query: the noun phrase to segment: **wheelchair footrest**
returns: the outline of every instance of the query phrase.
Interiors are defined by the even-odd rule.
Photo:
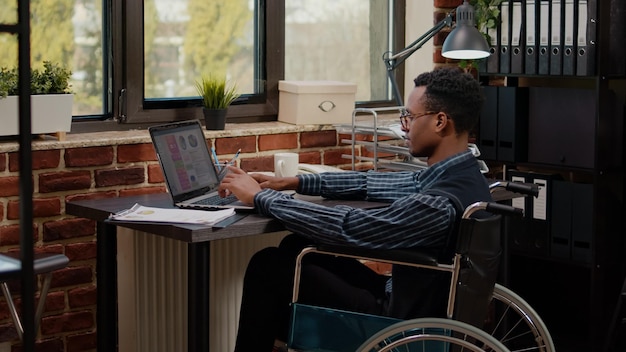
[[[292,307],[291,327],[288,344],[289,348],[299,351],[314,351],[353,352],[370,337],[384,328],[400,321],[399,319],[365,314],[294,303]]]

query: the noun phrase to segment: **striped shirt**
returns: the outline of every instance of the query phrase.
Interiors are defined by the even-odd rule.
[[[377,249],[385,249],[419,247],[441,247],[445,242],[448,230],[455,218],[455,209],[446,197],[422,193],[431,189],[447,170],[456,165],[468,162],[475,157],[469,151],[452,156],[421,171],[377,172],[348,172],[299,175],[298,194],[317,195],[332,199],[366,200],[390,203],[388,207],[373,209],[360,209],[342,205],[329,207],[296,199],[284,193],[268,189],[264,189],[255,196],[254,201],[260,214],[271,216],[281,221],[288,230],[308,237],[318,242],[356,246]]]

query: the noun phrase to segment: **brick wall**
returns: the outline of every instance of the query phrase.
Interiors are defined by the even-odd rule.
[[[141,194],[165,192],[163,177],[151,142],[135,144],[85,146],[62,149],[33,150],[33,232],[35,252],[63,253],[71,259],[68,267],[54,273],[38,337],[37,349],[48,351],[87,351],[96,349],[96,284],[95,280],[96,252],[95,221],[65,215],[65,203],[73,200],[105,198]],[[340,135],[334,130],[307,131],[208,139],[207,143],[215,148],[221,161],[229,160],[237,150],[241,148],[239,164],[245,171],[273,171],[273,153],[286,150],[299,152],[301,163],[319,163],[350,168],[350,160],[342,158],[342,154],[351,154],[350,146],[339,142],[350,137]],[[17,152],[0,152],[0,252],[19,251],[19,169]],[[3,296],[0,300],[0,343],[10,341],[14,350],[18,344],[18,338]],[[9,283],[19,310],[19,280]]]

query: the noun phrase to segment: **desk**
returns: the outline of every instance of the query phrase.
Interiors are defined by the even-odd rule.
[[[66,214],[97,220],[97,268],[96,272],[97,282],[97,351],[116,351],[118,338],[117,331],[117,265],[116,260],[117,234],[116,227],[119,226],[158,235],[188,243],[188,306],[195,308],[188,311],[188,351],[209,351],[209,291],[210,273],[209,264],[210,242],[215,240],[270,233],[284,230],[282,224],[277,220],[258,215],[252,214],[225,228],[213,228],[201,225],[183,224],[153,224],[111,221],[107,220],[110,214],[129,208],[136,203],[147,206],[162,207],[173,207],[169,194],[162,193],[128,197],[88,200],[68,202],[66,206]],[[315,202],[327,205],[348,204],[355,207],[368,208],[386,206],[382,203],[351,201],[320,200]]]

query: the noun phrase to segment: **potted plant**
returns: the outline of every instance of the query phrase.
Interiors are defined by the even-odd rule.
[[[70,70],[48,61],[44,61],[42,70],[32,68],[30,85],[31,93],[31,132],[35,134],[58,133],[69,132],[71,128],[73,97],[69,82],[71,75]],[[0,115],[3,119],[0,135],[6,136],[19,134],[18,101],[18,68],[0,68]]]
[[[203,75],[200,81],[196,81],[196,88],[198,93],[202,99],[204,117],[206,129],[211,130],[223,130],[225,127],[225,123],[227,110],[231,103],[241,95],[237,93],[235,85],[228,86],[225,78],[208,75]]]

